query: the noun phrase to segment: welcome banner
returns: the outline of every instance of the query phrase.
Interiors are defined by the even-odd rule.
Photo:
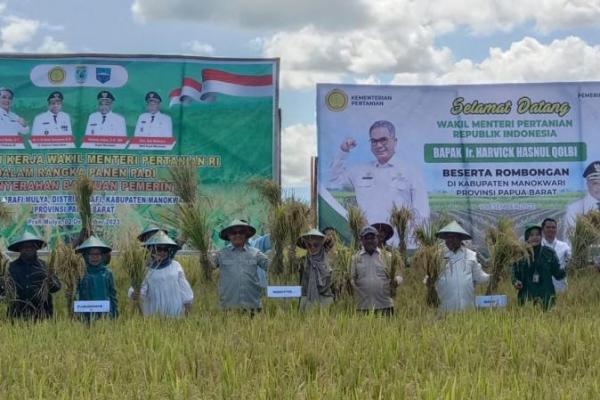
[[[212,197],[215,205],[212,217],[217,225],[240,213],[241,199],[252,199],[245,184],[250,177],[279,177],[278,120],[278,59],[217,59],[193,57],[98,55],[41,56],[0,56],[0,196],[10,204],[18,205],[16,223],[4,228],[2,234],[8,238],[28,224],[41,232],[49,227],[59,227],[64,234],[78,233],[80,223],[70,189],[77,174],[91,175],[96,185],[93,207],[95,231],[112,230],[121,220],[119,205],[130,205],[125,214],[142,225],[159,218],[165,207],[178,202],[171,192],[171,184],[165,181],[169,167],[191,162],[197,165],[203,191]],[[250,202],[242,215],[260,225],[264,208]],[[188,93],[191,82],[197,92]]]
[[[460,222],[473,236],[478,244],[482,244],[486,228],[503,216],[512,217],[520,232],[527,223],[539,223],[548,216],[559,220],[560,237],[565,238],[576,214],[600,207],[600,82],[432,86],[318,85],[317,94],[319,222],[321,226],[333,225],[346,235],[347,208],[355,204],[364,211],[369,223],[387,222],[392,205],[410,207],[419,221],[443,213]]]

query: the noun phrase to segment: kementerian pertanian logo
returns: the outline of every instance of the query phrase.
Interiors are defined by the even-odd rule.
[[[57,67],[51,68],[48,72],[48,77],[49,81],[53,84],[60,84],[65,80],[66,76],[66,70],[59,66],[55,66]]]
[[[337,112],[338,111],[343,111],[346,107],[348,103],[348,97],[345,92],[340,89],[333,89],[327,93],[325,97],[325,103],[329,110]]]

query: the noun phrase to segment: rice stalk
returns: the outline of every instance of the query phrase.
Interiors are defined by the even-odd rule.
[[[89,237],[93,232],[91,204],[91,199],[94,188],[94,183],[90,176],[80,174],[73,183],[72,190],[79,213],[81,221],[82,231],[79,240],[83,241]]]
[[[133,298],[135,309],[141,312],[141,305],[139,297],[140,290],[147,271],[147,267],[149,260],[149,253],[146,248],[141,245],[137,239],[137,231],[131,227],[127,227],[121,236],[121,240],[117,242],[117,248],[120,253],[120,259],[121,265],[125,273],[134,292]]]
[[[76,252],[74,248],[64,243],[59,235],[59,240],[51,251],[48,262],[49,274],[49,279],[55,273],[61,281],[67,302],[69,316],[74,317],[73,304],[79,283],[83,277],[86,269],[84,260],[82,256]]]
[[[263,199],[267,201],[271,209],[275,207],[281,203],[281,186],[276,182],[270,179],[260,178],[254,178],[249,181],[248,185],[256,190]]]
[[[499,284],[506,274],[509,268],[516,262],[524,258],[529,256],[529,248],[526,243],[522,242],[514,230],[513,221],[507,217],[502,217],[498,219],[496,227],[489,227],[486,232],[486,242],[488,251],[490,256],[488,263],[491,275],[486,292],[487,296],[496,292]]]
[[[10,223],[12,220],[14,214],[12,208],[6,201],[2,200],[1,202],[0,200],[0,222],[6,223]]]
[[[444,262],[443,255],[443,246],[441,246],[436,236],[437,231],[441,228],[441,222],[436,220],[434,221],[426,221],[418,225],[415,230],[415,238],[420,245],[412,257],[412,265],[422,270],[427,275],[426,284],[427,289],[426,300],[426,304],[431,307],[438,307],[440,303],[439,297],[435,286]]]
[[[278,275],[283,274],[284,270],[284,254],[286,241],[289,236],[285,205],[280,204],[275,206],[269,216],[269,229],[271,236],[271,242],[273,247],[271,265],[271,270]]]
[[[347,297],[345,296],[351,297],[353,292],[351,282],[351,263],[354,252],[352,248],[341,243],[338,243],[335,247],[331,249],[328,255],[331,261],[332,275],[332,284],[334,293],[336,298]]]
[[[169,180],[173,185],[173,193],[180,198],[183,203],[189,204],[193,204],[197,197],[198,189],[198,181],[197,166],[191,161],[183,164],[169,167],[168,171],[170,179]]]
[[[311,212],[310,208],[302,202],[293,198],[287,199],[282,203],[285,209],[285,222],[287,226],[286,230],[288,235],[287,240],[289,245],[288,252],[288,258],[287,263],[288,269],[288,273],[294,274],[299,271],[300,261],[296,256],[296,242],[299,236],[309,228]]]
[[[16,300],[16,287],[14,281],[10,275],[9,266],[10,260],[0,251],[0,293],[3,293],[3,300],[9,305]]]
[[[356,250],[360,249],[360,232],[362,228],[366,225],[367,221],[363,211],[358,207],[353,206],[349,206],[347,210],[348,212],[348,225],[352,236],[351,243],[352,248]]]
[[[384,249],[382,252],[383,261],[385,266],[386,273],[390,280],[391,298],[395,297],[397,284],[396,283],[395,278],[404,267],[405,265],[403,256],[399,249],[392,249],[388,251]]]
[[[588,264],[589,252],[590,246],[597,244],[600,240],[600,211],[591,211],[587,213],[576,215],[575,224],[570,233],[570,237],[572,249],[572,256],[568,264],[568,270],[575,271],[585,268]]]
[[[411,209],[405,206],[398,207],[394,203],[390,216],[390,221],[391,225],[395,228],[399,236],[399,250],[402,257],[406,264],[407,258],[407,251],[408,229],[409,224],[413,217]]]
[[[177,218],[174,222],[185,240],[200,252],[199,260],[203,273],[204,279],[208,282],[212,280],[213,266],[209,253],[211,246],[211,228],[209,222],[209,216],[207,210],[200,201],[196,199],[193,203],[181,203],[176,206],[175,214]]]

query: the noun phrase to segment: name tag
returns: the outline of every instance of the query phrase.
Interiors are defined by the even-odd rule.
[[[489,295],[487,296],[476,296],[476,306],[479,308],[507,307],[507,295]]]
[[[296,298],[301,297],[301,286],[267,286],[267,296],[274,298]]]
[[[106,313],[110,312],[110,301],[104,300],[100,301],[74,301],[74,313],[91,313],[93,312]]]

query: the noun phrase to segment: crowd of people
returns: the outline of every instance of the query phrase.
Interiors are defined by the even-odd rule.
[[[265,276],[269,266],[269,259],[262,250],[249,244],[257,229],[245,221],[235,220],[220,231],[220,238],[228,243],[212,255],[213,266],[219,269],[218,294],[220,307],[225,310],[238,310],[254,315],[261,311]],[[148,249],[150,256],[143,281],[139,288],[129,287],[128,297],[138,303],[142,315],[187,316],[194,299],[194,293],[182,267],[174,258],[180,246],[159,227],[151,225],[138,235],[139,242]],[[566,267],[570,254],[570,245],[556,239],[557,221],[548,217],[539,225],[528,226],[523,235],[530,248],[529,255],[512,265],[512,283],[518,292],[518,304],[533,301],[546,310],[555,303],[556,292],[566,290]],[[394,313],[394,293],[404,280],[399,271],[393,276],[388,262],[390,255],[386,242],[395,234],[393,229],[387,222],[364,226],[359,233],[361,248],[352,256],[349,268],[350,277],[349,281],[358,311],[390,315]],[[52,294],[61,289],[61,283],[39,256],[37,252],[47,244],[42,239],[26,231],[23,235],[11,242],[7,249],[20,254],[7,268],[13,292],[8,305],[8,315],[13,318],[44,319],[53,316]],[[440,301],[439,308],[445,311],[464,310],[475,307],[475,285],[489,282],[490,276],[481,266],[478,255],[464,244],[472,237],[455,220],[437,231],[436,236],[443,245],[443,261],[435,286]],[[332,283],[332,251],[335,247],[335,230],[330,227],[323,230],[310,229],[298,238],[297,245],[306,250],[299,267],[301,294],[299,309],[327,308],[334,303],[337,294]],[[85,273],[77,286],[76,301],[109,301],[109,312],[85,314],[85,318],[118,317],[117,291],[114,276],[109,264],[112,248],[93,234],[75,248],[85,261]],[[0,294],[8,298],[9,289],[6,278],[0,284]]]

